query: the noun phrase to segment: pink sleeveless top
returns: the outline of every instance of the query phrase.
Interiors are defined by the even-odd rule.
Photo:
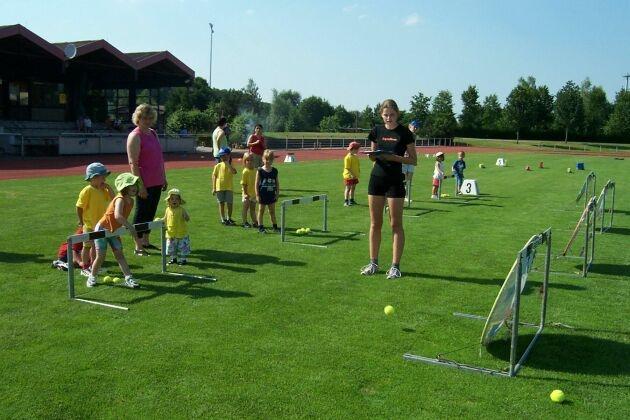
[[[148,133],[143,133],[138,126],[132,131],[140,136],[140,146],[139,163],[140,174],[145,187],[163,186],[165,179],[164,168],[164,164],[161,146],[156,133],[153,129]]]

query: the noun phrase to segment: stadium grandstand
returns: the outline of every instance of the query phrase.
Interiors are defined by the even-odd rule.
[[[104,135],[121,136],[129,127],[132,113],[138,103],[150,103],[158,108],[157,130],[162,132],[165,124],[163,116],[164,106],[169,88],[189,85],[194,78],[194,71],[168,51],[124,53],[105,40],[95,40],[64,42],[49,42],[20,24],[0,26],[0,154],[54,155],[58,153],[61,136],[83,135],[88,136]]]

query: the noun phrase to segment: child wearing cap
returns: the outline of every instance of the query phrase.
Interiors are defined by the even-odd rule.
[[[76,211],[78,219],[78,224],[82,229],[83,234],[93,231],[96,224],[105,212],[109,203],[114,198],[114,193],[112,189],[105,181],[110,172],[101,162],[94,162],[86,167],[86,171],[85,180],[89,183],[80,192],[76,205]],[[82,275],[89,276],[89,267],[91,263],[95,258],[95,254],[92,241],[86,241],[83,245],[81,255]]]
[[[436,163],[435,163],[432,181],[432,192],[431,199],[439,199],[438,193],[442,180],[448,177],[444,172],[443,163],[445,159],[445,154],[440,151],[435,154]]]
[[[187,263],[186,258],[190,253],[190,241],[187,229],[187,223],[190,219],[188,213],[182,206],[186,203],[183,199],[179,189],[173,188],[168,191],[166,200],[167,204],[163,220],[166,228],[166,243],[167,253],[170,257],[168,264],[175,264],[184,265]]]
[[[254,153],[245,152],[243,156],[243,161],[244,167],[243,169],[240,183],[242,187],[242,214],[243,226],[244,228],[257,227],[256,216],[256,189],[255,185],[256,179],[256,171],[254,168]],[[248,221],[248,211],[252,221],[252,225]]]
[[[356,204],[354,199],[356,186],[359,182],[360,168],[360,163],[357,154],[361,144],[353,140],[349,145],[347,149],[348,153],[344,158],[344,164],[343,177],[345,186],[344,195],[344,206],[351,206]]]
[[[219,211],[222,225],[232,226],[236,223],[231,219],[233,208],[233,175],[237,172],[230,162],[230,156],[231,150],[226,147],[219,150],[218,157],[221,161],[215,165],[212,174],[212,194],[216,196],[219,207]],[[225,213],[225,206],[227,202],[227,217]]]
[[[133,226],[128,220],[129,215],[134,205],[134,198],[138,192],[138,177],[130,173],[122,173],[115,179],[115,186],[118,193],[109,204],[104,214],[95,226],[95,231],[106,230],[110,232],[114,232],[122,226],[126,227],[136,243],[136,251],[142,250],[139,238]],[[105,259],[108,245],[111,246],[114,255],[125,277],[125,281],[124,285],[131,288],[135,288],[140,287],[132,275],[128,264],[123,253],[121,241],[119,236],[95,239],[96,257],[92,264],[91,272],[86,284],[88,288],[96,285],[98,272]]]
[[[456,194],[459,195],[461,194],[461,189],[464,179],[464,171],[466,168],[466,164],[464,160],[465,156],[465,152],[461,150],[458,154],[458,159],[453,163],[452,167],[452,171],[456,179]]]

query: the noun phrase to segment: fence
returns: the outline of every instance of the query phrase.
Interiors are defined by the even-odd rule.
[[[289,138],[287,137],[283,139],[279,138],[269,138],[267,141],[267,146],[272,149],[282,149],[286,150],[297,149],[342,149],[347,147],[352,142],[356,142],[360,143],[362,147],[370,147],[370,141],[366,138],[362,139],[352,138],[309,138],[305,137],[299,138]],[[416,147],[447,147],[464,146],[467,144],[456,142],[454,138],[420,138],[415,141]]]
[[[62,133],[59,137],[59,155],[94,154],[117,154],[126,153],[127,134],[93,133]],[[166,135],[160,134],[159,138],[163,151],[167,153],[191,153],[195,152],[197,144],[197,139],[193,136]]]

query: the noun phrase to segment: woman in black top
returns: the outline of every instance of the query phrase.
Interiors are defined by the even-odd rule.
[[[370,158],[374,163],[368,186],[368,198],[370,213],[369,249],[370,253],[370,263],[361,269],[361,275],[374,275],[378,270],[378,256],[380,246],[384,207],[387,202],[389,209],[393,246],[392,264],[387,273],[387,278],[392,279],[401,277],[399,266],[404,246],[404,231],[402,222],[405,192],[404,177],[402,170],[402,164],[417,165],[417,160],[414,137],[407,127],[400,125],[397,121],[400,114],[396,101],[387,98],[380,106],[380,112],[384,125],[377,126],[370,132],[369,137],[372,151],[380,151],[376,154],[370,154]]]

